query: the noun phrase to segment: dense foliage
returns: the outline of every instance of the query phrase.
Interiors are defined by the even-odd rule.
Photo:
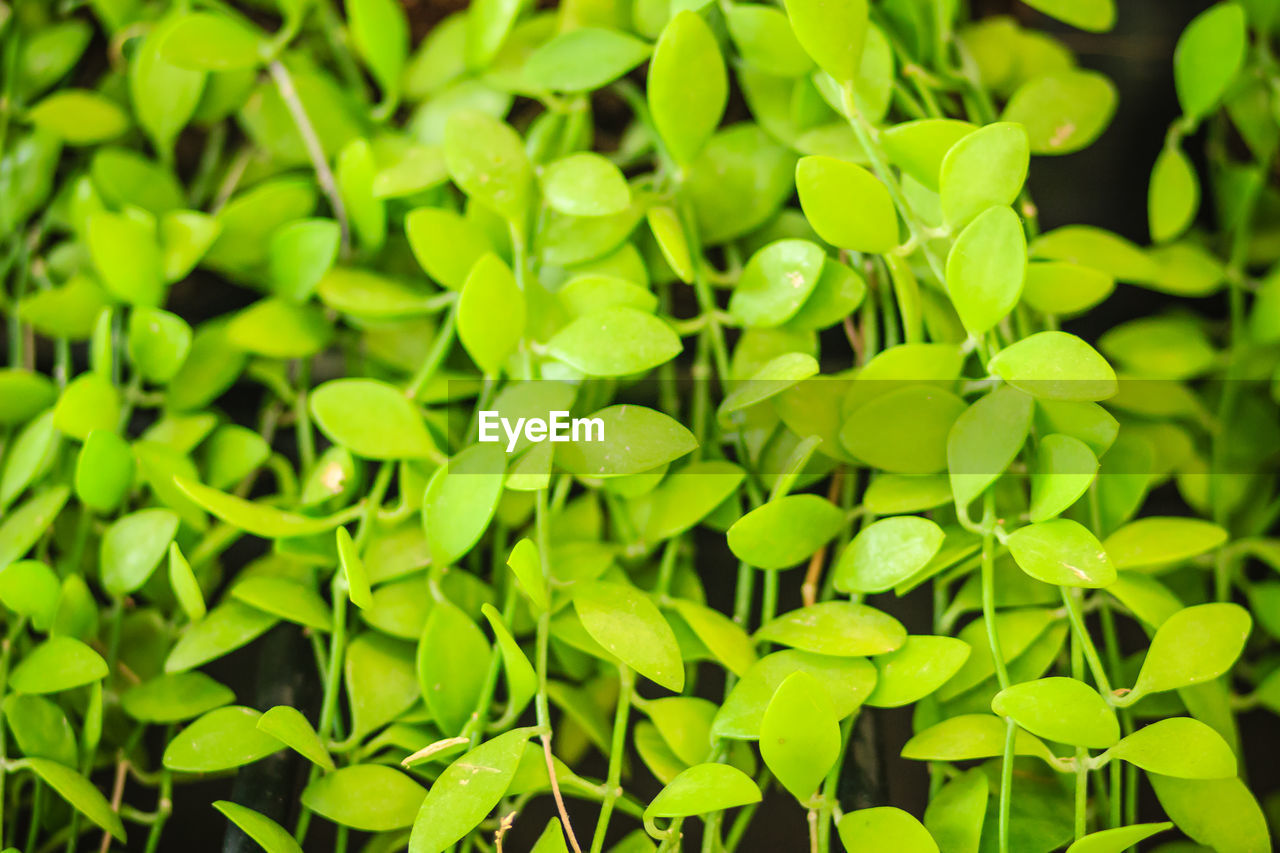
[[[1266,538],[1280,511],[1273,471],[1280,433],[1271,381],[1280,359],[1280,199],[1275,187],[1280,71],[1271,52],[1275,0],[1221,2],[1194,19],[1171,58],[1181,109],[1150,177],[1150,247],[1081,222],[1042,233],[1025,182],[1032,158],[1075,153],[1104,133],[1117,106],[1114,86],[1050,36],[1003,17],[972,20],[950,0],[566,1],[551,9],[511,0],[478,0],[411,43],[409,19],[397,0],[0,1],[0,257],[9,367],[0,370],[1,844],[26,851],[166,848],[166,824],[217,810],[269,853],[309,850],[478,850],[593,851],[753,851],[762,796],[786,797],[809,826],[787,849],[968,853],[1106,853],[1185,834],[1163,850],[1270,851],[1268,821],[1249,786],[1237,712],[1280,708],[1280,540]],[[914,734],[900,750],[930,778],[928,808],[913,815],[860,789],[851,742],[880,709],[912,706]],[[302,675],[318,701],[266,706],[215,678],[225,657],[288,668],[262,649],[282,629],[310,644]],[[1058,327],[1104,302],[1119,287],[1189,298],[1225,292],[1229,317],[1196,316],[1185,299],[1086,341]],[[186,782],[245,771],[283,751],[310,769],[301,797],[205,801]],[[598,417],[604,441],[478,440],[486,411],[511,418]],[[1113,0],[1028,0],[1030,7],[1086,31],[1113,27]],[[919,590],[932,601],[932,624],[908,634],[896,598]],[[730,601],[708,599],[728,560],[738,563]]]

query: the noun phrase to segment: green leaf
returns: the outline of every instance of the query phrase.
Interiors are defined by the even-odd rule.
[[[1064,677],[1049,677],[1013,685],[1000,691],[991,702],[994,713],[1011,718],[1020,726],[1038,736],[1061,743],[1097,749],[1111,747],[1120,739],[1119,723],[1114,712],[1101,695],[1082,681]]]
[[[280,510],[266,505],[248,501],[230,494],[213,489],[200,483],[182,476],[177,476],[173,479],[179,489],[205,510],[232,526],[261,537],[274,539],[300,537],[329,531],[343,522],[342,515],[316,518]]]
[[[54,426],[52,411],[47,411],[28,423],[11,441],[0,476],[0,507],[6,506],[32,484],[47,474],[59,448],[61,438]]]
[[[1008,122],[997,122],[965,135],[954,144],[942,160],[938,182],[941,206],[947,225],[954,230],[961,229],[987,208],[1011,205],[1017,198],[1025,181],[1029,162],[1029,145],[1026,132],[1021,125]]]
[[[623,306],[616,306],[577,318],[555,335],[547,344],[548,351],[557,358],[590,376],[619,376],[642,372],[669,361],[681,352],[680,340],[666,322],[638,309]]]
[[[465,282],[458,304],[458,336],[468,353],[486,375],[496,375],[509,356],[515,351],[525,332],[525,296],[511,271],[496,255],[486,254],[475,263]]]
[[[763,625],[755,634],[756,641],[766,640],[806,651],[839,656],[859,656],[884,654],[900,648],[906,640],[906,631],[896,619],[872,607],[849,602],[834,601],[820,603],[791,611]]]
[[[400,81],[408,55],[409,43],[409,25],[404,9],[396,0],[349,0],[346,7],[352,40],[356,49],[382,90],[384,105],[393,105],[399,99]]]
[[[17,614],[31,618],[37,630],[48,631],[56,614],[61,593],[61,585],[57,575],[47,564],[34,560],[18,560],[0,569],[0,601],[7,608]]]
[[[901,750],[902,757],[915,760],[938,761],[962,761],[1003,756],[1006,734],[1006,722],[993,714],[966,714],[947,719],[914,735]],[[1039,757],[1052,765],[1054,761],[1053,755],[1044,743],[1026,731],[1018,730],[1015,738],[1014,755]]]
[[[544,198],[549,206],[562,213],[575,216],[605,216],[625,211],[631,204],[631,191],[621,171],[609,159],[592,152],[579,152],[549,163],[541,175]]]
[[[902,853],[938,853],[939,847],[927,829],[914,817],[901,809],[886,806],[860,809],[844,814],[837,823],[837,831],[844,846],[850,850],[869,849],[898,851]]]
[[[404,393],[384,382],[363,378],[346,378],[328,381],[314,389],[309,396],[309,404],[318,426],[330,440],[347,448],[360,457],[375,459],[392,459],[434,457],[438,452],[421,416]]]
[[[331,609],[315,590],[307,583],[283,576],[259,574],[238,580],[231,590],[231,595],[238,600],[264,611],[292,622],[321,631],[327,632],[333,629]]]
[[[782,11],[767,5],[750,3],[738,3],[726,7],[724,11],[730,35],[744,62],[768,74],[786,77],[796,77],[805,73],[813,66],[813,62],[801,46],[791,28],[791,23]]]
[[[867,291],[866,283],[860,275],[848,266],[830,258],[825,258],[820,276],[812,291],[799,310],[792,315],[785,325],[787,329],[806,331],[826,329],[839,323],[862,303]]]
[[[1125,737],[1107,752],[1112,759],[1122,759],[1147,771],[1173,777],[1191,779],[1217,779],[1237,776],[1237,759],[1227,742],[1211,727],[1193,717],[1170,717],[1150,724]]]
[[[695,449],[698,444],[692,433],[677,421],[654,409],[635,405],[615,405],[594,413],[589,417],[603,421],[603,441],[580,441],[561,444],[556,451],[556,462],[566,470],[576,475],[597,477],[629,475],[648,471],[679,458]]]
[[[1029,517],[1032,522],[1046,521],[1065,511],[1079,499],[1094,481],[1098,468],[1098,458],[1087,444],[1075,437],[1055,433],[1043,437],[1037,448],[1031,476],[1031,500]]]
[[[802,494],[785,496],[768,502],[746,514],[731,526],[727,534],[729,549],[741,560],[760,569],[784,569],[793,567],[810,556],[834,537],[844,524],[844,513],[829,501],[817,495]]]
[[[179,518],[174,512],[164,509],[146,509],[129,514],[112,523],[103,535],[101,546],[101,568],[103,585],[110,594],[119,597],[133,592],[144,585],[166,554],[178,527]]]
[[[510,552],[507,562],[513,573],[520,588],[539,610],[549,610],[549,597],[537,546],[532,540],[525,538],[517,542]]]
[[[500,446],[495,444],[475,444],[463,450],[437,469],[428,483],[423,501],[422,512],[430,553],[435,564],[445,566],[464,555],[477,543],[492,519],[503,490],[506,456]]]
[[[258,719],[257,728],[280,741],[324,770],[332,772],[335,768],[333,761],[319,736],[304,715],[293,707],[281,705],[270,708]]]
[[[63,391],[54,409],[53,420],[54,426],[65,435],[83,441],[95,430],[116,431],[120,415],[120,396],[118,391],[109,381],[97,372],[86,372],[72,380]]]
[[[409,853],[440,853],[465,836],[498,804],[514,775],[532,729],[523,728],[509,731],[481,744],[457,759],[444,770],[432,785],[418,812],[409,841]]]
[[[0,368],[0,424],[7,426],[23,423],[53,404],[58,392],[53,382],[45,376],[20,368]]]
[[[1172,828],[1173,824],[1169,822],[1159,823],[1135,824],[1123,827],[1095,832],[1078,839],[1068,848],[1067,853],[1122,853],[1132,848],[1139,842],[1154,835]]]
[[[343,571],[351,601],[364,611],[374,607],[368,574],[350,534],[345,527],[338,527],[336,533],[336,542],[340,565]]]
[[[943,850],[953,853],[975,853],[979,850],[988,801],[990,797],[990,783],[982,768],[974,768],[957,775],[942,787],[930,801],[925,811],[924,822],[931,835]]]
[[[606,650],[641,675],[675,692],[681,692],[685,681],[683,662],[676,638],[669,625],[649,598],[631,586],[610,581],[589,581],[576,584],[573,593],[574,607],[587,633]]]
[[[1060,315],[1073,315],[1083,312],[1104,301],[1115,290],[1115,279],[1107,273],[1091,267],[1073,263],[1041,261],[1029,263],[1022,298],[1024,303],[1042,313]]]
[[[686,10],[675,13],[662,32],[649,65],[647,97],[653,123],[667,150],[678,165],[686,166],[695,160],[719,124],[727,103],[728,87],[726,70],[715,36],[704,20],[694,12]]]
[[[755,253],[745,267],[734,289],[729,306],[730,312],[746,326],[769,327],[780,325],[797,313],[813,291],[824,269],[825,254],[821,247],[807,240],[786,239],[770,243]]]
[[[491,628],[502,655],[507,687],[507,707],[505,713],[509,715],[518,715],[533,698],[537,690],[537,677],[535,671],[496,608],[486,602],[481,609]]]
[[[1160,272],[1155,262],[1137,246],[1114,234],[1099,228],[1083,225],[1072,225],[1055,229],[1039,236],[1031,246],[1032,257],[1066,261],[1091,267],[1105,272],[1119,280],[1135,282],[1150,282],[1159,277]]]
[[[915,574],[930,561],[942,545],[945,534],[939,526],[930,520],[914,516],[901,516],[877,521],[862,529],[840,556],[835,566],[834,587],[844,593],[873,593],[886,591]]]
[[[529,853],[569,853],[569,849],[565,841],[562,826],[558,818],[552,818]]]
[[[116,297],[133,305],[158,306],[164,299],[163,261],[153,222],[150,226],[140,218],[104,211],[99,211],[89,215],[86,240],[90,256],[105,288]]]
[[[350,704],[353,733],[362,736],[394,720],[418,701],[422,693],[416,671],[412,646],[375,632],[364,632],[357,636],[349,645],[344,667],[345,685]]]
[[[330,307],[352,317],[370,321],[382,321],[424,316],[438,309],[437,294],[409,285],[398,279],[366,271],[337,266],[324,273],[315,288],[321,300]]]
[[[460,608],[442,599],[434,604],[428,614],[418,648],[417,671],[422,693],[438,728],[447,735],[456,736],[463,730],[475,709],[484,688],[485,673],[490,655],[490,646],[479,628]]]
[[[1022,84],[1008,101],[1001,115],[1001,121],[1021,123],[1027,131],[1032,154],[1042,155],[1069,154],[1087,147],[1103,133],[1114,114],[1117,100],[1116,88],[1108,78],[1095,71],[1067,69],[1037,75]]]
[[[452,211],[435,208],[419,208],[409,212],[405,218],[405,231],[414,255],[426,273],[445,287],[455,290],[462,289],[475,262],[486,253],[494,251],[490,241],[475,223]]]
[[[1186,608],[1172,615],[1160,625],[1151,641],[1136,683],[1132,691],[1125,696],[1126,703],[1130,703],[1147,694],[1180,688],[1217,678],[1231,668],[1242,651],[1252,625],[1250,614],[1243,607],[1228,603],[1211,603]]]
[[[282,749],[281,742],[274,737],[259,730],[256,725],[262,714],[254,709],[241,706],[228,706],[211,711],[201,716],[180,732],[168,744],[163,755],[163,766],[175,771],[198,773],[213,772],[235,768],[256,761]]]
[[[274,821],[259,812],[226,800],[218,800],[211,805],[222,814],[268,853],[302,853],[302,848],[293,838],[291,834]]]
[[[787,677],[776,690],[766,710],[761,724],[759,746],[763,760],[781,784],[804,805],[817,795],[820,786],[842,750],[839,720],[835,710],[821,686],[812,675],[799,670]]]
[[[1104,544],[1117,569],[1143,569],[1169,566],[1185,561],[1221,546],[1228,538],[1227,531],[1213,523],[1199,519],[1178,517],[1147,517],[1130,523],[1112,533]]]
[[[826,156],[809,156],[801,159],[796,168],[796,185],[804,214],[820,237],[834,246],[866,253],[884,254],[898,245],[898,219],[891,197],[883,184],[867,170],[853,163]],[[847,203],[850,198],[860,199],[857,205]]]
[[[53,636],[24,655],[9,677],[9,684],[15,692],[30,694],[46,694],[64,691],[100,680],[108,675],[107,664],[97,652],[78,640],[65,636]]]
[[[532,191],[533,171],[520,137],[509,125],[481,112],[472,110],[453,113],[445,127],[444,144],[445,159],[451,178],[465,192],[508,220],[518,229],[523,230]]]
[[[331,268],[337,257],[340,241],[340,228],[337,222],[327,219],[300,219],[285,225],[272,233],[268,256],[268,275],[271,293],[296,301],[305,301]]]
[[[677,696],[660,698],[646,703],[644,710],[671,753],[676,757],[681,765],[699,763],[710,758],[711,750],[710,728],[717,706],[708,700],[694,697]]]
[[[961,139],[975,131],[975,126],[967,121],[942,118],[933,118],[900,123],[886,129],[882,137],[882,144],[889,160],[931,191],[938,192],[942,164],[947,154]]]
[[[178,722],[196,717],[232,702],[235,696],[232,690],[201,672],[182,672],[158,676],[128,689],[121,697],[122,708],[130,717],[145,722],[163,724]]]
[[[1220,853],[1249,853],[1266,850],[1271,843],[1265,817],[1257,801],[1243,781],[1237,778],[1218,780],[1184,780],[1150,773],[1149,778],[1161,807],[1177,827],[1194,841]]]
[[[979,496],[1004,473],[1024,445],[1031,425],[1034,406],[1030,397],[1013,388],[996,388],[971,406],[956,419],[948,435],[947,450],[947,465],[956,506],[961,513],[967,513],[970,503]]]
[[[46,131],[70,145],[92,145],[117,137],[129,128],[129,117],[114,101],[92,90],[68,88],[53,93],[26,111],[26,120],[41,130]]]
[[[650,542],[658,542],[677,535],[691,528],[736,493],[746,474],[740,467],[721,460],[693,462],[667,475],[654,490],[639,500],[648,512],[642,528],[644,539]]]
[[[1028,5],[1049,16],[1083,30],[1094,32],[1105,32],[1111,30],[1114,25],[1116,15],[1115,0],[1024,0]]]
[[[945,274],[947,292],[967,332],[975,335],[990,331],[1017,303],[1021,295],[1026,272],[1026,243],[1021,221],[1010,207],[991,207],[980,214],[961,231],[948,254]]]
[[[838,0],[832,3],[821,0],[787,0],[785,7],[797,40],[818,65],[838,83],[851,84],[859,71],[868,25],[868,3],[864,0]]]
[[[279,620],[273,615],[233,600],[217,606],[202,619],[191,624],[170,651],[164,666],[166,672],[173,673],[191,669],[218,658],[252,641],[275,625]]]
[[[948,391],[921,383],[913,383],[876,397],[854,411],[840,430],[841,444],[853,455],[869,465],[889,472],[905,474],[930,474],[946,469],[948,435],[957,419],[966,409],[964,401]]]
[[[310,783],[301,794],[302,804],[328,820],[363,831],[382,832],[405,828],[414,824],[419,807],[424,805],[425,790],[407,774],[381,764],[356,764],[321,776]]]
[[[1062,586],[1092,588],[1108,586],[1116,580],[1116,570],[1104,547],[1089,530],[1077,522],[1069,519],[1053,519],[1022,527],[1010,534],[1006,544],[1019,567],[1030,576],[1047,583]]]
[[[28,757],[49,759],[69,767],[77,766],[77,739],[65,712],[55,702],[40,696],[15,694],[6,697],[3,703],[4,718],[13,734],[23,755]]]
[[[77,810],[122,843],[127,839],[121,819],[98,788],[90,781],[76,771],[56,762],[41,758],[27,758],[24,765],[38,776]]]
[[[741,677],[757,659],[750,638],[741,626],[714,609],[678,598],[672,605],[707,649],[730,671]]]
[[[873,662],[877,671],[875,688],[865,703],[874,707],[899,707],[914,703],[934,692],[958,672],[971,653],[969,645],[963,640],[945,636],[911,635],[897,651],[875,657]]]
[[[55,486],[33,496],[17,508],[7,512],[0,524],[0,566],[4,566],[23,557],[31,548],[49,529],[65,504],[70,492],[65,486]]]
[[[163,56],[164,44],[175,27],[183,20],[182,16],[171,16],[156,23],[133,55],[129,67],[129,88],[135,115],[139,123],[151,138],[158,152],[171,152],[178,135],[193,115],[205,86],[205,75],[201,72],[177,67]]]
[[[779,685],[794,672],[805,672],[813,676],[826,692],[838,718],[843,719],[856,711],[868,697],[876,683],[876,670],[866,659],[859,657],[839,657],[788,649],[767,655],[750,666],[730,692],[714,718],[712,732],[717,737],[749,740],[758,738],[764,714]]]
[[[235,424],[226,424],[217,428],[207,440],[203,446],[204,465],[210,485],[216,488],[232,488],[269,460],[271,448],[267,441],[255,431]]]
[[[1179,39],[1173,55],[1175,87],[1183,113],[1194,122],[1213,109],[1239,71],[1244,61],[1248,45],[1244,9],[1236,2],[1221,2],[1200,13],[1186,28]]]
[[[1165,144],[1157,158],[1151,176],[1148,194],[1148,211],[1150,235],[1153,242],[1162,243],[1175,239],[1187,229],[1194,219],[1199,207],[1200,197],[1199,181],[1193,165],[1182,149],[1175,144]]]
[[[169,28],[166,36],[160,44],[160,55],[163,60],[180,68],[202,71],[232,71],[251,68],[261,64],[264,41],[258,33],[238,20],[225,15],[198,12],[184,15]]]
[[[635,68],[649,56],[650,48],[647,43],[621,31],[597,27],[583,27],[558,34],[536,47],[524,65],[524,79],[531,85],[555,91],[584,92],[601,88]]]
[[[644,813],[647,826],[651,826],[653,818],[676,818],[708,813],[760,802],[761,794],[755,782],[739,769],[726,764],[703,763],[685,769],[660,791],[647,806]]]
[[[485,68],[494,58],[506,40],[523,5],[519,0],[480,0],[467,9],[465,52],[467,66],[477,70]]]
[[[673,208],[665,205],[655,205],[646,210],[646,220],[664,259],[679,279],[691,284],[694,279],[694,261],[679,216]]]
[[[1034,334],[1000,351],[989,361],[988,370],[1012,385],[1039,399],[1070,401],[1089,401],[1105,399],[1117,393],[1117,385],[1114,370],[1099,353],[1079,337],[1064,332],[1047,331]]]

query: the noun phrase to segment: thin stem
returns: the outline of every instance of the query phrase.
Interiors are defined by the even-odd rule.
[[[457,302],[455,301],[445,316],[445,320],[437,330],[431,348],[423,362],[406,387],[405,394],[410,400],[415,400],[438,369],[451,347],[457,320]]]
[[[1078,591],[1062,588],[1061,593],[1073,633],[1081,648],[1099,691],[1105,697],[1110,697],[1112,692],[1108,678],[1092,639],[1084,623]]]
[[[616,800],[623,793],[620,785],[623,760],[626,748],[626,736],[634,684],[634,674],[624,665],[619,665],[619,692],[612,735],[607,775],[605,784],[606,789],[591,846],[591,853],[602,853],[611,816]]]
[[[547,680],[550,614],[546,609],[539,614],[536,632],[536,670],[538,686],[535,702],[535,709],[538,726],[542,729],[541,740],[548,777],[563,829],[575,853],[583,853],[576,837],[561,793],[552,755],[551,734]],[[536,539],[544,581],[550,585],[550,536],[546,489],[540,489],[536,492],[535,505],[535,523]]]
[[[1010,686],[1010,680],[1002,649],[995,618],[994,552],[995,544],[995,513],[993,492],[989,489],[983,494],[982,549],[981,578],[983,615],[998,682],[1002,690]],[[1015,749],[1016,725],[1012,719],[1006,719],[1006,738],[1002,757],[998,823],[999,849],[1002,853],[1008,853],[1013,764]]]
[[[334,175],[329,165],[323,146],[299,96],[289,72],[280,60],[274,60],[268,66],[269,72],[298,130],[313,166],[321,189],[329,200],[334,216],[340,226],[341,242],[341,256],[346,257],[350,252],[350,230],[345,206]]]

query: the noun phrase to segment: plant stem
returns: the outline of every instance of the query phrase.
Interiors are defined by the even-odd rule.
[[[316,174],[317,181],[330,203],[334,216],[340,227],[340,251],[343,258],[350,254],[350,228],[344,203],[322,144],[298,94],[291,75],[281,61],[275,60],[268,64],[269,72],[283,101],[286,106],[301,137]]]
[[[576,837],[560,790],[553,759],[551,744],[551,728],[547,684],[550,613],[544,609],[538,616],[536,632],[536,671],[538,687],[535,699],[535,708],[549,781],[564,831],[575,853],[583,853]],[[535,505],[535,534],[544,582],[550,587],[550,536],[546,489],[540,489],[536,492]]]
[[[614,804],[622,792],[620,785],[623,760],[626,748],[627,726],[631,708],[631,702],[634,685],[634,675],[626,665],[619,665],[619,690],[611,743],[606,781],[606,789],[591,846],[591,853],[602,853]]]
[[[995,620],[994,548],[995,544],[995,513],[993,492],[989,489],[983,494],[982,549],[981,577],[983,617],[986,627],[990,649],[1000,689],[1005,689],[1011,684]],[[1006,736],[1001,767],[998,822],[999,846],[1000,853],[1009,853],[1009,827],[1012,785],[1012,776],[1015,747],[1016,725],[1012,719],[1006,718]]]

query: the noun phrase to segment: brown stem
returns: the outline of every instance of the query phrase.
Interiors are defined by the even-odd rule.
[[[268,65],[271,76],[298,129],[313,165],[319,185],[328,198],[335,217],[340,226],[342,257],[348,256],[350,249],[350,234],[345,208],[333,173],[329,166],[323,147],[297,92],[290,73],[278,59]]]
[[[122,803],[123,791],[129,768],[129,761],[121,757],[117,763],[111,799],[110,803],[112,811],[118,814]],[[112,838],[109,832],[104,830],[99,849],[101,853],[105,853],[109,850]]]
[[[811,558],[801,590],[804,606],[813,606],[816,602],[828,546],[824,544]],[[838,500],[843,486],[844,469],[842,465],[836,469],[830,481],[827,498],[833,503]]]
[[[559,786],[554,766],[549,732],[544,732],[541,736],[541,740],[550,784],[565,833],[575,853],[582,853],[582,850],[575,836]]]

